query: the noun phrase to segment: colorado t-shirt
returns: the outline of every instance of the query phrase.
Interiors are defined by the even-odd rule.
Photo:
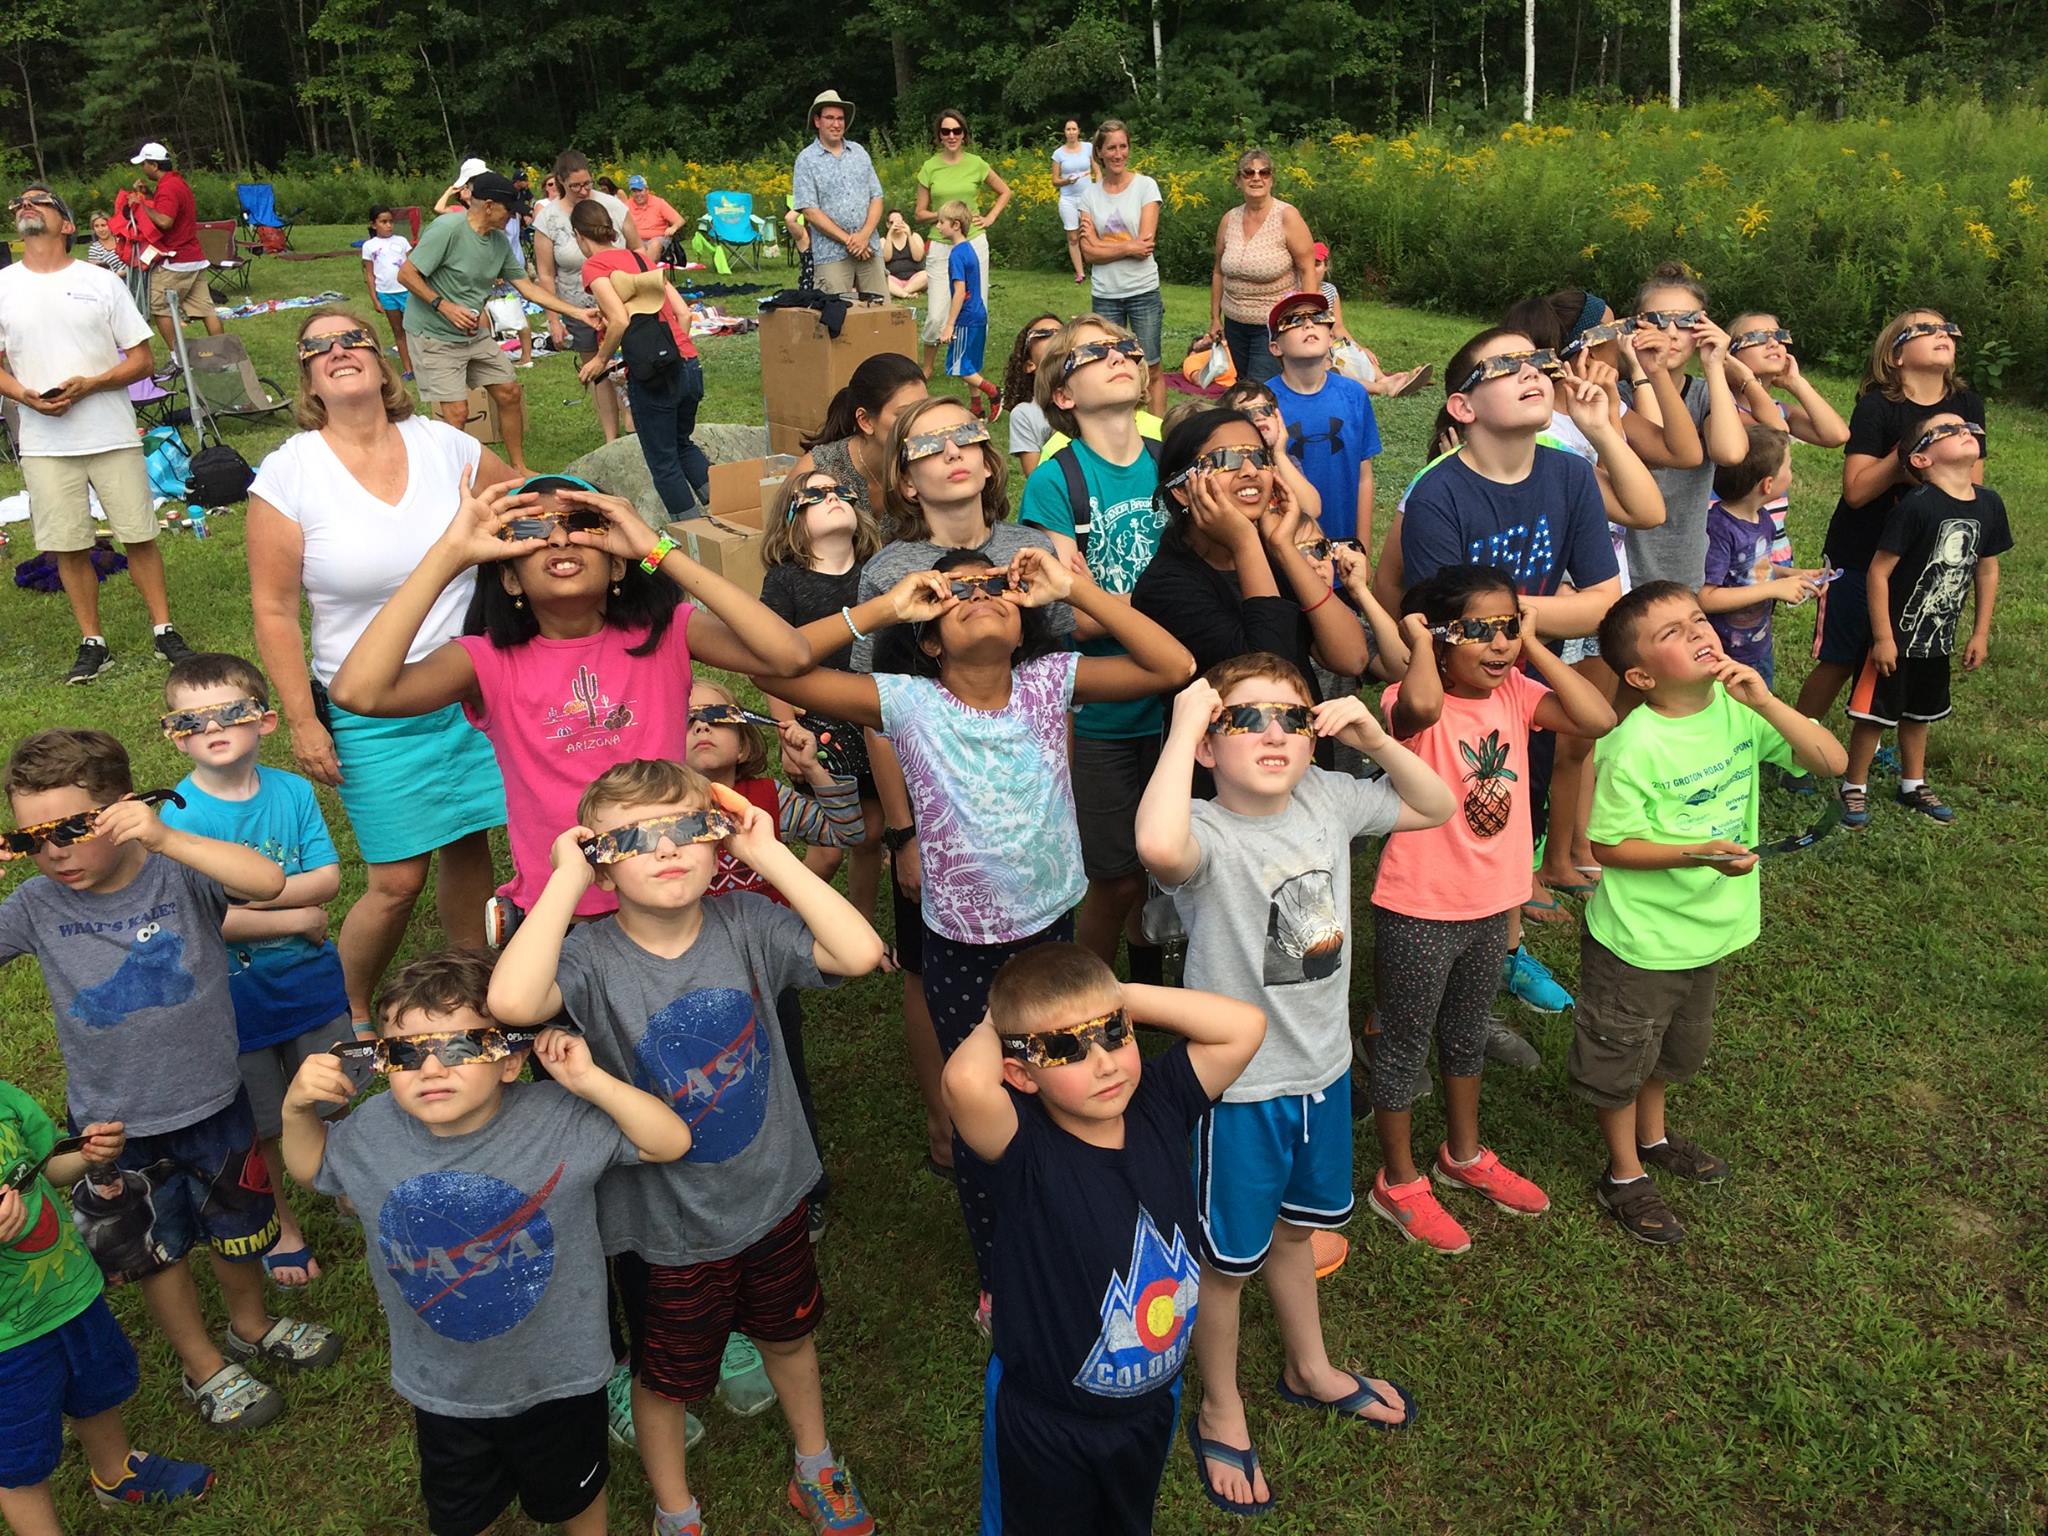
[[[1959,387],[1934,403],[1923,405],[1902,397],[1894,401],[1875,388],[1859,397],[1851,414],[1844,454],[1882,458],[1917,440],[1928,417],[1952,413],[1980,425],[1985,423],[1984,401],[1976,391]],[[1824,549],[1835,565],[1851,570],[1867,570],[1890,513],[1911,487],[1894,483],[1859,507],[1839,498],[1827,531]]]
[[[47,1177],[39,1173],[19,1194],[24,1206],[24,1226],[10,1242],[0,1246],[0,1355],[61,1327],[82,1313],[103,1291],[102,1275]],[[58,1137],[53,1122],[35,1101],[15,1085],[0,1080],[0,1177],[21,1161],[37,1163],[48,1154]]]
[[[104,268],[73,260],[56,272],[35,272],[19,262],[0,270],[0,349],[9,371],[30,392],[38,395],[75,377],[95,377],[118,366],[127,350],[147,343],[153,334],[123,282]],[[125,388],[110,388],[85,395],[56,417],[21,406],[18,414],[22,456],[56,457],[81,456],[137,447],[136,420]]]
[[[1551,596],[1567,577],[1580,590],[1617,577],[1619,568],[1608,538],[1604,505],[1592,468],[1571,452],[1537,444],[1528,476],[1516,483],[1497,482],[1478,473],[1456,452],[1435,462],[1408,488],[1400,542],[1405,580],[1413,586],[1448,566],[1463,564],[1492,565],[1508,571],[1522,596]]]
[[[1320,389],[1312,393],[1299,392],[1279,373],[1267,381],[1287,428],[1286,449],[1321,498],[1320,526],[1329,538],[1355,538],[1359,522],[1359,482],[1363,463],[1381,453],[1381,441],[1367,391],[1361,383],[1334,372],[1326,374]]]

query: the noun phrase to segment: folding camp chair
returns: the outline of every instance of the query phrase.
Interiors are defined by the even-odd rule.
[[[734,256],[757,271],[760,266],[760,254],[768,229],[767,221],[754,214],[752,194],[727,191],[712,191],[706,197],[707,212],[698,222],[699,236],[707,238],[713,248],[714,266],[720,273],[731,274]]]
[[[12,399],[0,400],[0,462],[18,463],[20,459],[20,405]]]
[[[236,240],[237,222],[233,220],[200,221],[195,225],[202,251],[210,265],[210,277],[218,286],[249,295],[251,286],[251,262],[239,252],[243,249]]]
[[[409,226],[409,238],[414,245],[418,244],[422,222],[422,210],[416,205],[392,208],[395,230],[401,226]]]
[[[291,249],[290,235],[296,218],[305,211],[301,208],[287,215],[278,212],[274,186],[268,182],[235,185],[244,225],[247,231],[243,244],[253,251],[274,253]]]
[[[195,392],[204,415],[217,422],[229,419],[258,419],[289,409],[293,398],[272,380],[259,378],[242,340],[235,336],[226,334],[184,339],[188,390]]]
[[[157,377],[146,377],[127,385],[127,391],[138,422],[144,428],[173,424],[182,413],[176,408],[174,392],[166,389]]]

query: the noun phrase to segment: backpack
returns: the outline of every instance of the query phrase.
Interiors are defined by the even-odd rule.
[[[244,500],[255,477],[253,470],[237,450],[222,443],[202,450],[191,459],[187,481],[187,500],[209,510]]]
[[[1052,456],[1051,462],[1059,466],[1065,483],[1073,521],[1075,543],[1078,551],[1085,557],[1087,551],[1092,513],[1092,503],[1082,468],[1071,442]],[[1141,444],[1156,469],[1161,457],[1161,445],[1155,439],[1141,437]]]
[[[143,439],[146,465],[152,493],[157,497],[183,500],[186,496],[191,460],[181,436],[174,427],[158,426],[148,430]]]
[[[635,314],[630,318],[621,338],[620,351],[625,360],[629,378],[643,384],[654,384],[666,379],[681,363],[681,354],[663,312]],[[649,270],[647,262],[635,253],[642,272]]]

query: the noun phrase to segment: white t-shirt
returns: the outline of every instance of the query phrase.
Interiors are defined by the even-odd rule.
[[[0,270],[0,349],[9,371],[31,392],[39,394],[72,378],[102,374],[118,365],[127,349],[149,342],[153,333],[123,282],[102,267],[74,260],[56,272],[35,272],[19,262]],[[89,455],[138,446],[135,416],[125,389],[109,388],[84,396],[58,417],[21,408],[21,451],[25,456],[56,457]]]
[[[545,238],[551,242],[556,274],[555,285],[557,295],[568,302],[584,307],[592,307],[596,302],[583,284],[581,276],[585,258],[577,241],[570,216],[572,207],[565,200],[544,202],[536,208],[534,227],[537,239]],[[626,249],[624,233],[629,227],[627,206],[619,199],[600,191],[592,193],[590,198],[605,207],[611,217],[616,234],[613,249]]]
[[[1063,144],[1053,150],[1052,159],[1056,170],[1061,176],[1082,178],[1077,181],[1070,181],[1059,187],[1059,196],[1065,201],[1076,204],[1091,183],[1087,175],[1093,159],[1093,144],[1084,140],[1075,150],[1069,151]]]
[[[262,461],[250,490],[300,526],[303,542],[302,581],[312,612],[312,672],[324,685],[332,678],[377,612],[394,594],[444,532],[459,508],[461,476],[479,463],[483,445],[456,427],[414,416],[398,424],[409,462],[406,489],[396,506],[372,498],[345,469],[319,432],[302,432],[290,438]],[[420,661],[460,632],[476,578],[471,570],[450,584],[438,598],[407,652],[407,661]]]
[[[398,277],[399,270],[412,250],[412,244],[406,236],[396,234],[386,237],[374,237],[364,242],[362,249],[363,259],[372,264],[374,285],[377,293],[396,294],[407,292]]]
[[[1118,193],[1109,194],[1101,182],[1092,182],[1084,189],[1080,209],[1091,221],[1098,239],[1136,238],[1140,230],[1144,207],[1163,201],[1155,180],[1146,175],[1134,175]],[[1140,261],[1120,260],[1092,267],[1091,290],[1097,298],[1125,299],[1156,290],[1161,282],[1155,256]]]

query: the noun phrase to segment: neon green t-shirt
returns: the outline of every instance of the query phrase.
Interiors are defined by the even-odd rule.
[[[102,1277],[49,1180],[39,1173],[22,1195],[27,1207],[27,1222],[12,1243],[0,1248],[0,1352],[47,1334],[78,1316],[102,1293]],[[0,1178],[24,1161],[34,1164],[48,1153],[58,1136],[53,1122],[34,1100],[14,1085],[0,1081]]]
[[[931,207],[935,212],[951,200],[963,201],[977,215],[980,211],[980,191],[991,171],[990,163],[972,152],[963,152],[958,162],[949,164],[936,154],[929,158],[919,170],[917,181],[929,190]],[[940,244],[952,244],[934,227],[929,239]]]
[[[1773,762],[1798,771],[1790,745],[1764,717],[1734,700],[1715,682],[1709,706],[1690,716],[1672,718],[1642,704],[1595,745],[1596,780],[1588,833],[1594,843],[1615,844],[1632,838],[1679,846],[1721,838],[1753,847],[1758,840],[1759,762]],[[1760,929],[1760,889],[1756,873],[1729,876],[1706,862],[1697,867],[1648,871],[1608,868],[1587,907],[1588,927],[1595,938],[1625,962],[1646,970],[1683,970],[1707,965],[1755,941]]]

